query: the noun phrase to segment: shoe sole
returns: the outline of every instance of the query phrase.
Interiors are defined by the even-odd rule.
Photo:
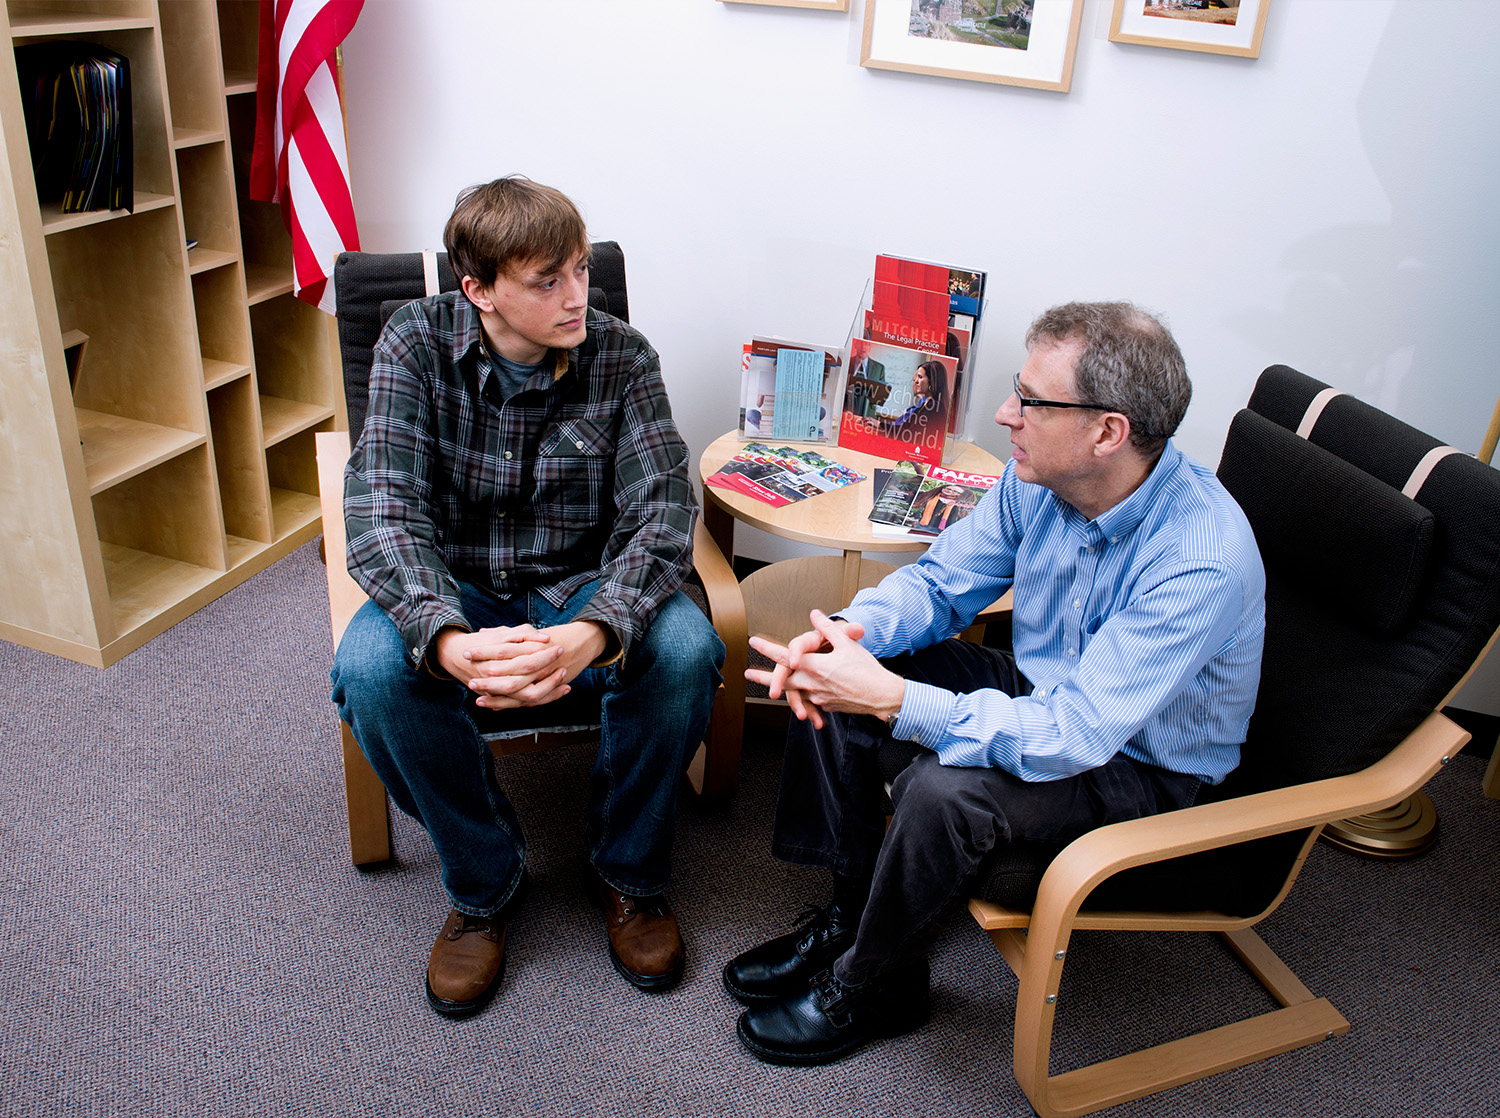
[[[852,1038],[837,1047],[811,1052],[790,1052],[765,1047],[749,1035],[746,1023],[748,1014],[742,1014],[737,1022],[736,1029],[739,1040],[745,1048],[763,1062],[784,1066],[818,1066],[836,1062],[872,1041],[903,1036],[927,1024],[930,1018],[930,1009],[924,1006],[920,1011],[907,1018],[889,1024],[884,1028]]]
[[[673,970],[659,975],[647,975],[636,972],[625,965],[611,945],[609,951],[610,960],[619,975],[633,986],[646,992],[662,992],[677,984],[683,975],[685,967],[685,957],[681,959]]]

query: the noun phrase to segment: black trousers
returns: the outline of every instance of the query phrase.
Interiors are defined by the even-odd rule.
[[[924,749],[893,779],[888,802],[877,755],[892,740],[885,721],[868,716],[827,713],[822,731],[794,719],[789,731],[773,833],[773,854],[782,859],[872,881],[854,945],[835,963],[835,974],[848,985],[862,985],[886,967],[926,950],[925,933],[936,916],[969,883],[981,861],[1000,844],[1021,841],[1065,843],[1098,826],[1191,805],[1200,781],[1118,755],[1101,767],[1059,781],[1027,782],[1001,769],[944,767]],[[987,688],[1023,695],[1031,689],[1008,653],[955,639],[884,664],[905,677],[964,692]],[[887,827],[888,804],[895,808]]]

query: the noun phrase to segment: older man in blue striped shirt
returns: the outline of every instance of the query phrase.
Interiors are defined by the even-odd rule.
[[[1002,479],[968,518],[946,530],[922,558],[861,593],[836,619],[812,612],[812,629],[785,647],[756,637],[752,643],[776,663],[773,672],[749,672],[793,709],[773,842],[777,857],[834,871],[834,901],[794,931],[737,956],[723,970],[727,990],[750,1007],[739,1019],[738,1036],[754,1054],[769,1062],[818,1065],[844,1056],[873,1037],[899,1035],[923,1024],[929,1011],[924,932],[988,854],[1007,842],[1066,842],[1100,825],[1191,805],[1202,783],[1217,784],[1236,766],[1258,686],[1264,627],[1264,572],[1251,527],[1213,473],[1170,443],[1192,395],[1181,352],[1163,323],[1128,303],[1067,304],[1042,314],[1027,331],[1028,356],[995,420],[1009,430],[1013,452]],[[990,601],[1014,586],[1013,655],[954,639]],[[890,827],[876,755],[893,740],[913,743],[914,758],[892,783]]]

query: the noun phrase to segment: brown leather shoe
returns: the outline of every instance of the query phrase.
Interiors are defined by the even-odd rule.
[[[428,1000],[433,1009],[446,1016],[461,1017],[476,1013],[486,1005],[498,988],[503,975],[506,925],[503,916],[478,917],[451,910],[432,948],[427,971],[426,991]]]
[[[587,891],[593,903],[604,911],[607,925],[610,959],[621,976],[641,990],[660,991],[673,985],[683,976],[684,952],[679,925],[664,896],[636,897],[612,889],[591,869],[588,874]]]

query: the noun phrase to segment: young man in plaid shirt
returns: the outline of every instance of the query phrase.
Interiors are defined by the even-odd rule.
[[[673,423],[656,353],[639,331],[587,306],[590,244],[577,208],[560,192],[514,175],[462,192],[443,236],[460,288],[396,310],[374,349],[367,420],[345,474],[349,570],[371,598],[352,620],[335,657],[333,699],[397,805],[424,825],[437,850],[452,907],[429,957],[426,995],[436,1011],[456,1017],[481,1010],[502,982],[506,923],[516,908],[524,878],[523,834],[480,734],[493,730],[602,721],[600,749],[588,788],[586,889],[605,912],[610,956],[621,976],[642,989],[665,989],[683,973],[682,935],[665,897],[679,778],[706,728],[725,650],[707,619],[678,589],[690,570],[695,510],[686,448]]]

